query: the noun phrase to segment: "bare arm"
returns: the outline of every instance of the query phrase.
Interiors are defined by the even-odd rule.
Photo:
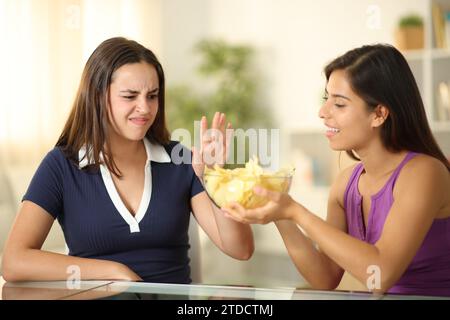
[[[395,200],[387,218],[380,239],[373,245],[354,238],[342,231],[324,222],[299,205],[291,217],[298,223],[329,257],[363,283],[366,283],[368,276],[368,266],[379,266],[381,280],[381,287],[374,291],[384,292],[394,285],[404,272],[414,257],[438,212],[445,202],[446,193],[449,188],[449,174],[445,167],[438,161],[424,156],[419,156],[410,161],[403,169],[397,181],[394,191]],[[417,182],[417,176],[422,178]]]
[[[318,249],[310,239],[300,230],[296,224],[288,220],[281,220],[276,222],[276,225],[282,237],[288,252],[297,269],[307,282],[315,289],[330,290],[336,288],[342,278],[343,270]]]
[[[206,193],[203,191],[192,198],[191,202],[193,211],[193,213],[199,224],[218,248],[231,257],[241,260],[247,260],[252,256],[254,249],[253,234],[250,226],[246,224],[242,224],[224,216],[224,213],[212,203]]]
[[[216,207],[209,198],[205,191],[198,194],[191,199],[191,205],[193,213],[199,224],[209,237],[220,250],[232,257],[241,260],[248,260],[252,255],[254,251],[253,233],[249,225],[237,222],[225,216],[223,211]],[[200,151],[192,146],[193,156],[192,167],[199,180],[202,181],[202,175],[206,164],[212,166],[216,164],[222,167],[228,158],[230,141],[232,138],[232,131],[230,122],[226,127],[226,118],[225,114],[216,112],[212,121],[211,133],[208,133],[208,127],[206,118],[202,117],[200,130],[201,144]]]
[[[24,201],[20,209],[12,228],[5,246],[2,264],[3,277],[7,281],[20,281],[59,280],[66,280],[70,274],[68,273],[69,267],[74,266],[79,267],[81,280],[108,280],[112,279],[133,281],[141,279],[125,265],[116,262],[96,259],[81,258],[40,250],[54,221],[52,216],[39,206],[29,201]]]
[[[277,220],[275,223],[283,239],[285,245],[292,260],[300,273],[314,289],[327,289],[325,290],[335,289],[339,284],[344,272],[342,268],[321,251],[313,241],[299,229],[295,222],[288,220]],[[342,201],[345,188],[354,166],[343,171],[338,177],[332,186],[329,195],[327,212],[327,223],[335,228],[344,232],[347,231],[345,214]]]
[[[299,210],[306,210],[299,204],[294,201],[289,195],[267,190],[254,190],[261,195],[268,197],[271,201],[263,207],[251,210],[246,210],[237,203],[231,204],[224,208],[234,220],[244,223],[256,223],[265,224],[274,221],[281,235],[290,256],[298,270],[313,288],[322,289],[334,289],[339,283],[342,277],[344,270],[326,254],[309,234],[304,234],[302,230],[297,227],[298,222],[292,217],[296,215]],[[352,167],[343,171],[336,180],[331,189],[328,204],[327,222],[315,217],[323,224],[342,233],[346,233],[346,220],[343,205],[343,197],[346,185],[353,169]]]
[[[411,262],[422,243],[433,221],[448,201],[448,191],[450,187],[450,180],[448,171],[442,163],[431,157],[421,155],[416,157],[406,164],[397,180],[394,190],[394,202],[386,220],[380,239],[374,244],[370,244],[348,235],[344,229],[324,221],[313,214],[300,204],[292,200],[289,196],[264,190],[255,190],[258,194],[268,197],[271,201],[261,209],[246,210],[237,204],[232,204],[227,210],[238,221],[249,223],[264,223],[285,219],[291,220],[297,224],[305,231],[309,238],[317,244],[322,252],[343,269],[349,272],[362,283],[366,284],[369,277],[369,267],[378,267],[380,271],[380,287],[373,290],[379,292],[385,292],[396,283]],[[340,212],[338,207],[340,196],[336,197],[331,195],[331,204],[328,221],[332,218],[339,219]],[[316,259],[318,270],[326,270],[321,260]],[[342,191],[337,191],[338,196]],[[416,180],[419,175],[420,181]]]

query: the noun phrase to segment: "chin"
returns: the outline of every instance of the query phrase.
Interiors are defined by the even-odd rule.
[[[127,132],[124,132],[126,138],[133,141],[138,141],[144,139],[145,136],[149,129],[150,128],[141,128],[138,130],[131,130]]]
[[[329,145],[332,150],[337,151],[342,151],[351,150],[352,148],[352,147],[330,142]]]
[[[145,135],[145,133],[141,134],[129,134],[124,136],[125,139],[132,141],[140,141],[144,139]]]
[[[332,150],[336,151],[340,151],[343,150],[342,146],[338,145],[340,144],[334,143],[331,141],[329,142],[329,146]]]

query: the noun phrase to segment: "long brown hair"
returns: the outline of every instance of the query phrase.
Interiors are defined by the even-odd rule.
[[[162,67],[153,52],[135,41],[120,37],[115,37],[102,42],[94,51],[86,63],[71,112],[56,145],[60,147],[68,158],[78,165],[78,152],[84,146],[86,150],[86,157],[90,168],[97,170],[103,161],[111,172],[120,177],[120,173],[109,150],[111,150],[108,138],[108,115],[107,110],[112,76],[117,69],[126,64],[133,63],[145,62],[155,67],[159,79],[158,110],[154,123],[146,133],[146,137],[152,142],[164,145],[169,142],[169,132],[166,126],[164,97],[165,79]],[[104,160],[100,159],[101,152]]]
[[[349,51],[331,62],[325,68],[325,74],[328,81],[332,72],[336,70],[344,70],[354,91],[365,101],[369,111],[373,111],[378,105],[383,105],[389,109],[388,117],[381,127],[381,139],[384,146],[389,150],[395,152],[406,150],[426,154],[440,160],[450,172],[450,164],[438,145],[432,133],[428,123],[424,106],[418,87],[412,72],[407,62],[401,53],[391,45],[381,44],[363,46]],[[359,160],[352,150],[346,150],[347,154],[355,160]]]

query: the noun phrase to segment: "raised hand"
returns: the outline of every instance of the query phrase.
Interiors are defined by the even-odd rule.
[[[202,117],[200,131],[200,150],[192,146],[193,157],[192,166],[197,176],[201,177],[204,171],[205,165],[212,167],[216,164],[223,168],[229,154],[229,148],[233,133],[231,123],[226,124],[226,117],[224,113],[216,112],[213,118],[210,129],[208,129],[208,122],[205,116]]]

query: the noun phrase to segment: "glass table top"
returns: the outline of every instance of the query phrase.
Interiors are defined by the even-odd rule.
[[[199,284],[171,284],[117,281],[81,281],[77,282],[55,281],[23,282],[6,282],[0,277],[0,292],[2,300],[91,300],[95,299],[106,300],[381,300],[387,300],[442,299],[443,297],[410,296],[389,294],[385,295],[377,295],[365,292],[339,291],[325,291],[306,289],[299,289],[291,287],[269,288],[261,288],[242,286],[209,285]]]

